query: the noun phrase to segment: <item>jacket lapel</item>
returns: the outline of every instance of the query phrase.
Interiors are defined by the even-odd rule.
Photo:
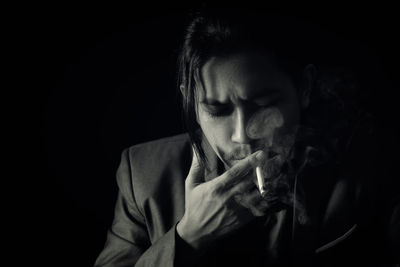
[[[310,219],[306,224],[302,224],[295,217],[293,225],[292,236],[294,260],[300,266],[310,266],[315,253],[319,253],[335,246],[350,237],[357,227],[356,222],[355,207],[357,202],[357,198],[355,182],[347,177],[341,177],[332,169],[327,166],[312,173],[308,173],[301,182],[305,192],[307,213]],[[328,173],[332,175],[325,175]]]
[[[357,228],[356,220],[355,216],[357,197],[355,184],[349,179],[342,178],[337,181],[333,189],[327,205],[325,214],[321,223],[320,233],[318,245],[315,252],[319,253],[338,244],[348,238]]]

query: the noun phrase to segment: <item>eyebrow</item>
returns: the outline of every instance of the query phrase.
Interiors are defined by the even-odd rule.
[[[270,88],[268,89],[260,90],[254,94],[249,97],[249,98],[243,101],[248,102],[249,102],[255,99],[260,98],[274,96],[280,93],[282,91],[276,88]],[[228,103],[224,103],[212,98],[206,98],[199,102],[206,105],[215,106],[221,106],[230,104]]]

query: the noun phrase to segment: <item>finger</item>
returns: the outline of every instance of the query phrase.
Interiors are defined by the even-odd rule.
[[[256,206],[251,206],[250,210],[253,215],[257,217],[263,216],[266,215],[269,208],[269,205],[258,205]]]
[[[225,188],[228,188],[236,183],[243,178],[254,168],[259,165],[261,161],[265,160],[265,153],[262,151],[258,151],[241,160],[222,175],[212,180],[216,184]]]
[[[271,209],[271,204],[264,200],[262,200],[257,203],[257,204],[250,205],[249,209],[253,215],[257,217],[260,216],[264,216],[267,212],[267,211]]]
[[[255,186],[252,191],[248,192],[247,194],[243,194],[242,197],[241,202],[242,200],[242,204],[249,208],[252,207],[256,207],[263,199],[258,190]]]
[[[255,188],[255,186],[252,180],[247,178],[242,180],[241,181],[233,186],[229,189],[229,193],[231,196],[238,195],[247,194],[251,189]]]
[[[190,189],[191,189],[200,184],[204,182],[204,171],[203,167],[200,163],[196,152],[195,152],[193,148],[193,155],[191,167],[189,171],[188,178],[187,176],[186,182],[186,186]]]
[[[248,212],[257,217],[265,215],[267,211],[270,206],[266,201],[262,200],[255,204],[255,202],[249,202],[248,200],[244,200],[242,195],[236,195],[235,198],[236,202],[240,205],[248,210]]]

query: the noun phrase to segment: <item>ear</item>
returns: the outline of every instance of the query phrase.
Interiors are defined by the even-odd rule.
[[[315,65],[312,64],[308,64],[304,69],[303,73],[303,77],[304,85],[301,92],[300,93],[300,99],[302,108],[307,108],[309,104],[310,100],[311,90],[312,92],[314,82],[315,82],[317,71]]]

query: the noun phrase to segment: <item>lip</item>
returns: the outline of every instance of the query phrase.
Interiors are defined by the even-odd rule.
[[[264,145],[260,145],[262,146],[256,147],[251,149],[250,153],[242,157],[243,156],[236,158],[231,158],[228,160],[233,161],[239,161],[244,159],[250,155],[258,151],[263,151],[267,154],[267,158],[272,158],[278,155],[279,153],[275,152],[277,151],[272,150],[272,147],[267,147]],[[239,154],[238,152],[237,154]]]
[[[258,148],[253,150],[252,149],[251,153],[247,154],[248,155],[238,157],[232,158],[229,160],[235,161],[239,161],[244,159],[254,153],[258,151],[263,150],[263,148]]]

